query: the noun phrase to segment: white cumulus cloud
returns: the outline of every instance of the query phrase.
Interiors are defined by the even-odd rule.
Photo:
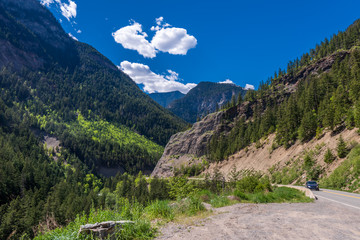
[[[162,92],[179,91],[185,94],[191,89],[197,85],[193,83],[184,84],[178,81],[179,79],[179,74],[169,69],[167,75],[163,75],[152,72],[149,66],[139,63],[132,63],[128,61],[124,61],[120,63],[119,68],[127,74],[138,84],[142,84],[144,87],[144,91],[149,92],[147,93]]]
[[[225,84],[236,84],[234,82],[229,79],[227,79],[224,81],[218,83]]]
[[[138,51],[139,54],[145,57],[149,57],[151,58],[155,57],[158,51],[165,52],[176,55],[186,55],[188,50],[195,47],[197,44],[197,39],[193,36],[188,34],[186,29],[183,28],[171,27],[171,25],[165,22],[163,17],[155,18],[156,26],[151,27],[150,31],[155,31],[155,35],[153,37],[151,41],[147,40],[148,35],[142,30],[142,25],[138,23],[134,22],[131,25],[121,28],[112,34],[116,42],[120,43],[124,48]]]
[[[144,32],[142,30],[142,25],[134,21],[131,25],[121,28],[112,34],[113,37],[116,42],[121,44],[124,48],[128,49],[135,50],[141,55],[148,58],[152,58],[156,56],[156,51],[155,49],[149,42],[146,38],[148,35]]]
[[[245,85],[245,90],[255,90],[255,89],[254,85],[248,84]]]
[[[195,47],[197,44],[197,40],[195,37],[188,34],[186,29],[173,27],[169,27],[167,28],[163,28],[157,31],[156,31],[155,35],[152,40],[151,43],[155,48],[163,52],[167,52],[171,54],[180,55],[186,55],[188,50]]]

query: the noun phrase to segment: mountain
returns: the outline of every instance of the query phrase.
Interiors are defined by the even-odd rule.
[[[148,95],[152,98],[152,99],[158,103],[163,107],[166,108],[168,107],[170,103],[185,96],[186,95],[178,91],[172,91],[174,92],[156,93],[152,93]]]
[[[140,171],[151,171],[160,157],[170,136],[184,128],[187,123],[159,105],[139,89],[129,76],[120,71],[113,63],[91,46],[74,40],[68,35],[50,12],[36,0],[0,0],[0,239],[30,239],[45,228],[49,229],[55,226],[63,226],[82,212],[88,213],[91,208],[105,207],[105,196],[99,193],[100,189],[112,187],[114,177],[106,178],[101,175],[113,176],[119,172],[136,173]]]
[[[247,91],[242,88],[233,84],[224,84],[209,82],[200,82],[197,86],[190,90],[184,97],[174,101],[169,104],[168,109],[176,115],[180,117],[188,122],[193,123],[199,118],[203,117],[209,113],[213,112],[218,108],[231,101],[232,97],[237,98],[240,93],[243,97]]]
[[[181,174],[208,173],[212,170],[218,170],[226,175],[230,173],[233,166],[240,170],[255,170],[268,175],[274,183],[283,184],[295,183],[302,184],[308,179],[319,179],[329,186],[346,189],[359,190],[358,179],[359,175],[352,170],[348,173],[336,169],[357,168],[355,164],[360,164],[356,146],[360,140],[357,133],[360,123],[360,20],[357,20],[345,31],[333,36],[330,40],[326,39],[309,52],[294,60],[289,62],[287,70],[280,70],[266,82],[261,83],[258,91],[247,91],[243,101],[207,116],[199,122],[195,123],[191,129],[173,135],[165,148],[164,153],[153,172],[152,176],[171,176]],[[354,148],[354,153],[349,155],[349,159],[343,158]],[[334,179],[344,173],[344,178]],[[326,180],[328,176],[333,180]]]
[[[0,55],[1,96],[5,103],[11,104],[16,103],[30,115],[35,118],[32,127],[40,129],[57,137],[63,146],[71,150],[90,167],[96,169],[102,166],[123,168],[128,171],[135,171],[141,169],[151,169],[161,155],[162,146],[166,144],[170,136],[184,127],[185,123],[166,110],[159,106],[136,86],[133,81],[110,61],[89,45],[74,40],[67,35],[52,14],[36,0],[22,0],[18,1],[4,0],[0,3],[1,24],[0,33],[1,50]],[[79,117],[83,117],[89,124],[82,126]],[[110,127],[102,128],[98,124],[104,124]],[[100,132],[106,128],[108,132]]]

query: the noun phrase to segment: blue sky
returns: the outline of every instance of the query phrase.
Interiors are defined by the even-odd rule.
[[[132,77],[146,92],[162,92],[179,90],[185,93],[201,81],[221,82],[229,80],[242,87],[248,84],[257,87],[261,80],[265,80],[280,68],[285,68],[288,61],[300,56],[325,38],[345,29],[360,16],[360,1],[350,0],[304,1],[188,1],[158,0],[152,1],[134,0],[130,1],[108,0],[97,1],[89,0],[39,0],[51,10],[67,32],[71,34],[79,40],[93,46]]]

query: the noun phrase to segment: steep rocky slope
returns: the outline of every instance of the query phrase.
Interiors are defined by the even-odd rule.
[[[184,132],[180,132],[172,136],[165,148],[165,150],[161,158],[158,162],[154,170],[151,175],[154,176],[166,177],[173,176],[173,172],[174,168],[178,168],[182,165],[190,165],[196,163],[198,163],[200,158],[205,158],[207,145],[212,135],[218,128],[222,118],[223,118],[224,112],[216,112],[207,116],[201,121],[194,124],[191,129]]]
[[[194,124],[191,129],[173,136],[172,137],[166,147],[163,155],[159,161],[153,172],[152,176],[170,176],[174,175],[174,169],[179,168],[182,166],[187,167],[200,163],[204,160],[212,162],[207,153],[211,139],[214,135],[221,134],[225,135],[229,133],[238,119],[243,118],[247,121],[251,120],[255,111],[259,111],[264,112],[267,106],[267,102],[261,100],[248,101],[234,107],[209,115],[202,120]],[[220,171],[226,175],[234,164],[238,170],[245,169],[252,169],[267,172],[268,169],[276,164],[282,164],[303,154],[305,149],[311,150],[318,144],[323,145],[324,143],[334,150],[334,145],[338,136],[329,137],[331,133],[327,133],[322,139],[304,144],[299,142],[293,144],[291,148],[285,150],[283,147],[276,149],[274,153],[270,154],[269,149],[275,141],[275,134],[270,135],[266,140],[261,140],[262,144],[262,148],[256,148],[260,143],[253,144],[247,148],[235,153],[219,164],[212,163],[206,172],[213,170],[215,166],[220,167]],[[277,104],[281,103],[289,96],[297,90],[299,83],[312,76],[319,76],[330,71],[335,62],[342,61],[349,53],[349,51],[338,51],[303,68],[294,75],[287,74],[280,78],[271,93]],[[356,130],[344,132],[343,136],[346,141],[359,140]],[[322,151],[315,159],[320,159],[324,156]],[[330,165],[329,171],[334,169]],[[198,137],[200,140],[196,141]]]

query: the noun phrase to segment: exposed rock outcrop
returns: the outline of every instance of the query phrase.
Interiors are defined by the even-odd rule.
[[[190,165],[202,160],[200,159],[205,156],[207,149],[207,145],[211,137],[220,125],[222,119],[225,113],[226,112],[221,111],[209,115],[200,121],[194,124],[192,128],[184,132],[178,133],[172,136],[170,140],[166,146],[163,154],[161,158],[158,162],[153,172],[152,171],[152,176],[165,177],[173,176],[173,172],[174,168],[178,168],[182,165]]]

